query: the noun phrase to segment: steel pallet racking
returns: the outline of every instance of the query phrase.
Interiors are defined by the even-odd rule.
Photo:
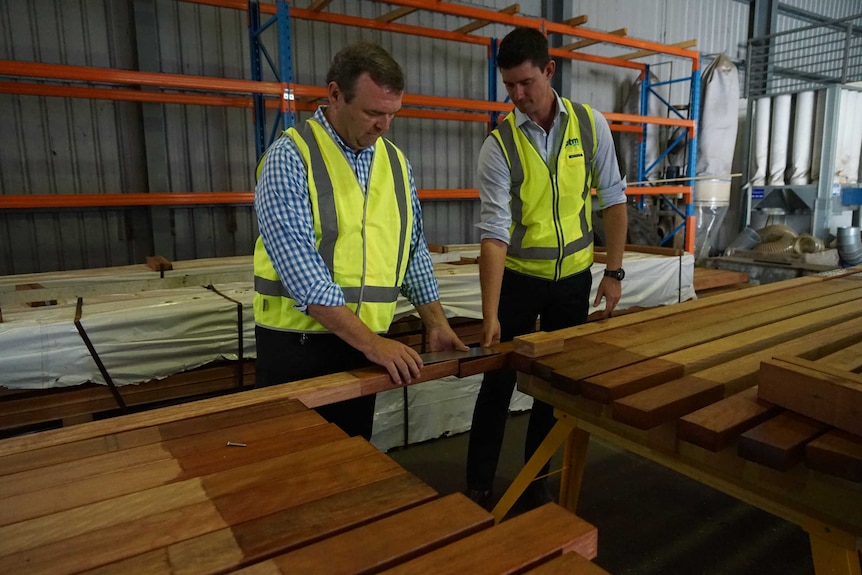
[[[291,125],[297,111],[312,111],[325,96],[325,88],[294,84],[291,51],[291,19],[302,19],[488,46],[488,92],[486,100],[404,94],[402,116],[457,121],[493,123],[512,106],[497,99],[495,55],[497,39],[470,33],[487,23],[537,28],[549,34],[559,34],[583,39],[580,44],[550,49],[553,57],[638,70],[643,79],[642,115],[605,112],[612,130],[638,133],[645,137],[647,124],[681,127],[688,137],[688,173],[693,175],[696,151],[700,55],[695,51],[668,45],[578,27],[575,23],[562,23],[518,15],[517,8],[499,11],[434,0],[386,0],[398,8],[376,19],[324,12],[328,0],[314,0],[307,9],[291,6],[284,0],[263,4],[255,0],[177,0],[248,12],[252,80],[243,80],[27,62],[0,61],[0,74],[15,80],[0,82],[0,93],[236,107],[252,109],[255,128],[255,148],[258,156],[281,128]],[[220,204],[250,204],[254,193],[247,191],[220,192],[168,193],[127,193],[0,196],[0,209],[64,208]],[[690,118],[666,118],[646,115],[645,100],[652,91],[648,84],[649,66],[632,60],[654,54],[691,60],[691,75],[671,82],[688,81],[691,86]],[[693,252],[694,240],[693,186],[630,186],[629,195],[682,195],[686,212],[677,211],[683,220],[675,232],[686,227],[685,249]],[[469,19],[472,23],[453,31],[397,23],[396,19],[416,9]],[[420,200],[476,199],[479,195],[475,189],[420,190]],[[607,44],[639,50],[632,54],[610,57],[576,51],[585,44]],[[278,58],[275,62],[261,41],[261,33],[274,24],[278,31]],[[277,82],[262,81],[262,66],[265,60],[273,67]],[[277,110],[277,118],[266,139],[266,110]],[[34,78],[67,83],[60,85],[21,81]],[[640,162],[638,176],[650,170]],[[262,14],[271,16],[262,22]]]

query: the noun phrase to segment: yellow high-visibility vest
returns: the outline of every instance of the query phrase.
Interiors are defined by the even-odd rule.
[[[394,315],[396,302],[407,268],[414,216],[406,160],[401,150],[382,137],[376,143],[366,194],[362,189],[342,150],[317,121],[308,120],[302,134],[292,127],[284,135],[293,139],[306,166],[317,249],[330,271],[332,278],[343,290],[347,306],[374,332],[381,333],[388,331]],[[317,333],[327,331],[324,326],[296,308],[297,304],[284,287],[266,251],[263,240],[258,237],[254,253],[254,271],[255,279],[254,314],[257,325],[280,330]]]
[[[512,219],[506,266],[516,272],[546,279],[557,280],[573,275],[589,268],[593,260],[593,239],[591,215],[591,188],[594,156],[596,152],[596,134],[592,109],[586,105],[574,104],[562,98],[568,114],[564,116],[566,125],[561,127],[562,139],[559,154],[549,158],[550,165],[544,161],[529,138],[516,126],[514,111],[491,133],[500,145],[509,166],[511,175],[510,204]]]

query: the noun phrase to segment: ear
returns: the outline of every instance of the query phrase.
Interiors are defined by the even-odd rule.
[[[544,74],[546,78],[550,80],[555,72],[556,64],[555,60],[551,59],[546,66],[544,70]]]
[[[328,92],[329,105],[334,105],[339,99],[343,99],[344,95],[340,88],[336,82],[333,81],[328,84],[327,88]]]

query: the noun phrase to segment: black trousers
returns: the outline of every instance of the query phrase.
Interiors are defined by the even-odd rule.
[[[255,387],[263,387],[305,379],[353,369],[371,364],[363,354],[333,334],[311,334],[304,337],[297,333],[279,331],[257,326],[255,330],[257,355]],[[375,395],[370,395],[315,408],[325,419],[337,425],[350,436],[360,436],[371,439],[374,415]]]
[[[550,331],[581,324],[587,321],[592,277],[588,270],[556,282],[519,274],[506,269],[503,276],[498,314],[501,327],[501,341],[505,342],[533,331],[538,316],[541,330]],[[470,489],[489,490],[493,483],[502,446],[509,405],[516,383],[516,371],[509,369],[485,373],[475,405],[468,447],[467,468],[467,484]],[[553,407],[543,402],[534,399],[525,442],[525,461],[529,459],[547,435],[554,423]],[[547,464],[541,474],[549,472]]]

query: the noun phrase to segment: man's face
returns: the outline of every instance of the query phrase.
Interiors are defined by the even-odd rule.
[[[543,69],[538,67],[528,60],[512,68],[500,70],[501,75],[504,85],[511,100],[520,111],[531,117],[546,114],[546,108],[553,101],[550,81],[555,69],[555,63],[552,59]]]
[[[401,107],[402,92],[377,85],[367,73],[363,73],[356,81],[353,100],[347,104],[344,92],[335,82],[331,82],[328,87],[330,105],[328,119],[344,142],[355,151],[359,151],[372,145],[382,135],[388,131],[392,120]]]

